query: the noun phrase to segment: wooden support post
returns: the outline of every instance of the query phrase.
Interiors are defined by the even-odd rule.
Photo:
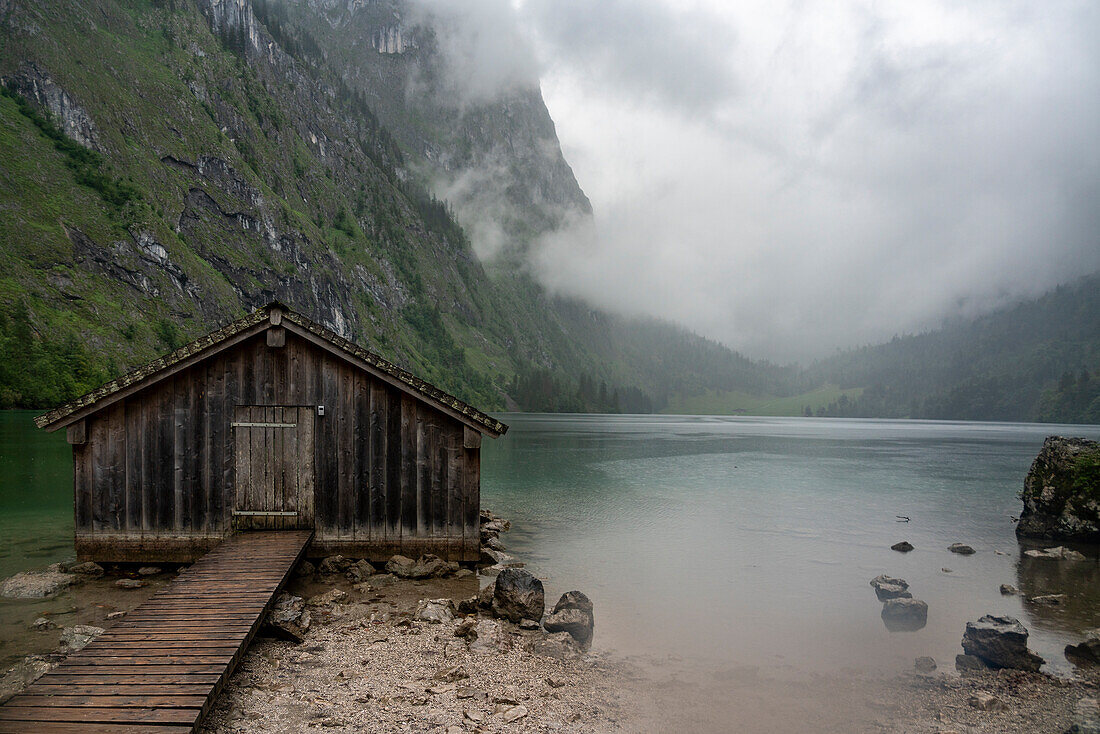
[[[465,425],[464,430],[464,441],[463,446],[467,449],[476,449],[481,447],[482,441],[482,434],[479,432]]]
[[[82,419],[67,427],[66,432],[67,442],[71,445],[82,445],[86,443],[86,421]]]

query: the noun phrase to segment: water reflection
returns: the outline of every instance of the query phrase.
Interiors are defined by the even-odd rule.
[[[1098,548],[1075,546],[1076,550],[1086,554],[1087,561],[1027,557],[1023,552],[1032,546],[1021,547],[1017,568],[1017,585],[1021,593],[1023,608],[1032,625],[1045,629],[1063,632],[1075,636],[1087,629],[1100,627],[1100,561],[1097,557]]]

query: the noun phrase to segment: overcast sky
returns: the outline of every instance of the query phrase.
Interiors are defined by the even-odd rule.
[[[537,74],[565,153],[595,210],[594,223],[579,222],[542,242],[537,270],[549,286],[613,308],[668,317],[757,358],[803,359],[937,325],[950,316],[976,314],[1100,268],[1100,2],[1042,2],[814,2],[685,0],[466,0],[467,12],[494,19],[481,64],[499,71],[503,53],[522,75]]]

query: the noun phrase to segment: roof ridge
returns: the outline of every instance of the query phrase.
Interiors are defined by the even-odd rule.
[[[380,356],[341,336],[331,329],[310,319],[303,314],[278,301],[273,301],[247,315],[200,337],[127,373],[104,384],[75,399],[35,417],[35,425],[40,428],[51,425],[116,393],[149,378],[166,369],[216,346],[230,338],[269,319],[272,309],[279,309],[285,319],[310,332],[335,347],[399,381],[426,398],[441,404],[496,434],[506,433],[508,426]]]

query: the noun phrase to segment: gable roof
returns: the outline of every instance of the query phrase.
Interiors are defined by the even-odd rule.
[[[496,437],[506,433],[508,426],[451,395],[278,302],[272,302],[248,315],[212,332],[111,381],[72,401],[34,418],[37,426],[52,431],[70,424],[133,393],[144,389],[198,362],[210,357],[271,328],[280,326],[409,394],[450,415],[475,430]]]

